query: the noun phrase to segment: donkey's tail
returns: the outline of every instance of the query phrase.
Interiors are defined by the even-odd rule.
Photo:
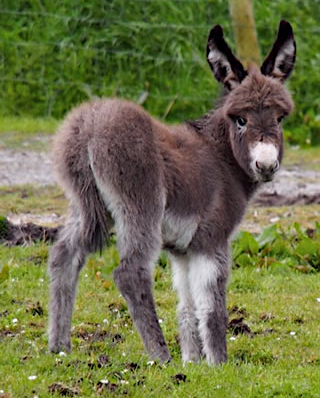
[[[95,252],[99,249],[101,253],[103,247],[107,244],[110,234],[110,229],[112,228],[113,222],[94,180],[92,180],[81,194],[81,203],[83,207],[82,212],[83,221],[82,232],[82,238],[84,246],[89,252]]]

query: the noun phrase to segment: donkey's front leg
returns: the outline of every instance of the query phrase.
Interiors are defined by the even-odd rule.
[[[228,316],[226,309],[225,291],[228,273],[228,258],[227,253],[217,253],[213,256],[200,255],[194,256],[190,263],[189,280],[192,295],[195,305],[196,313],[199,323],[199,332],[202,343],[202,348],[203,352],[209,364],[219,364],[227,361],[226,335]]]
[[[171,264],[173,272],[173,284],[179,296],[178,312],[179,330],[179,335],[182,359],[183,363],[190,362],[196,362],[200,360],[201,354],[201,344],[198,329],[198,324],[195,313],[194,302],[191,295],[190,286],[188,278],[189,270],[189,258],[186,256],[175,256],[171,255]]]

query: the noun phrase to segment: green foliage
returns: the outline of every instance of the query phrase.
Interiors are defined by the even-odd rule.
[[[7,280],[9,279],[9,265],[7,264],[5,264],[0,267],[0,284],[2,284]]]
[[[238,266],[244,266],[253,265],[254,257],[258,252],[259,247],[257,242],[251,233],[245,231],[239,233],[237,239],[234,243],[233,250],[233,256]]]
[[[275,224],[266,228],[256,237],[252,234],[248,232],[240,232],[237,236],[233,243],[233,263],[235,267],[240,267],[254,265],[258,267],[267,267],[282,268],[291,267],[299,271],[307,273],[310,272],[320,271],[320,230],[319,223],[315,223],[315,229],[308,229],[303,231],[301,227],[298,223],[294,223],[286,232],[280,225]]]
[[[259,39],[263,54],[266,54],[270,41],[267,36],[263,32],[272,27],[275,29],[279,19],[282,18],[287,19],[292,24],[297,44],[297,60],[295,70],[292,77],[289,82],[290,89],[293,94],[296,106],[295,114],[290,117],[285,131],[288,142],[301,144],[303,146],[307,146],[311,144],[319,144],[320,140],[320,101],[318,93],[320,92],[320,44],[318,39],[319,29],[320,1],[313,1],[293,0],[289,2],[281,0],[276,0],[272,1],[272,8],[268,2],[255,0],[254,5]],[[264,22],[260,24],[259,20]]]
[[[61,118],[72,106],[95,96],[116,96],[129,98],[141,102],[154,115],[175,121],[198,117],[207,111],[218,94],[219,89],[212,76],[205,58],[205,45],[209,29],[218,22],[224,27],[227,38],[234,49],[228,2],[220,0],[201,1],[155,0],[115,0],[103,2],[96,0],[90,2],[70,0],[49,1],[27,0],[2,0],[0,12],[0,88],[2,93],[0,105],[2,115],[22,115]],[[263,57],[269,51],[281,18],[287,18],[294,27],[298,48],[297,67],[289,84],[298,109],[286,125],[285,134],[289,142],[304,145],[320,143],[320,103],[318,94],[320,90],[320,43],[318,39],[320,3],[312,0],[278,0],[271,2],[254,0],[254,6],[259,40]]]
[[[0,12],[0,51],[5,54],[6,62],[1,64],[0,70],[2,90],[7,93],[0,109],[7,114],[30,114],[34,116],[51,115],[55,117],[61,117],[75,104],[97,95],[120,96],[138,100],[145,91],[148,95],[146,106],[154,113],[162,117],[168,105],[176,95],[183,97],[175,109],[175,118],[182,117],[181,111],[192,110],[196,102],[201,98],[201,113],[207,109],[212,100],[211,74],[207,66],[204,53],[206,37],[213,19],[212,14],[206,2],[175,2],[167,0],[155,1],[133,1],[117,0],[105,2],[102,7],[101,1],[81,2],[70,0],[53,2],[49,1],[44,2],[19,0],[13,3],[8,0],[4,0],[1,7],[9,12]],[[216,0],[210,5],[215,12],[227,19],[228,8],[222,1]],[[194,98],[195,91],[202,93],[200,98]],[[194,110],[190,116],[198,116],[199,108],[197,114]]]
[[[6,217],[2,216],[0,216],[0,242],[3,238],[4,240],[7,236],[8,230],[8,225]]]
[[[9,267],[9,263],[3,263],[2,266],[0,262],[0,295],[3,295],[5,292],[5,288],[7,287],[7,283],[9,279],[10,273]]]

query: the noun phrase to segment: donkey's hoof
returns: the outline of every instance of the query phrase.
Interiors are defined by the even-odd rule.
[[[53,354],[58,354],[62,352],[71,353],[71,342],[64,343],[64,344],[60,342],[61,343],[49,343],[49,352]]]

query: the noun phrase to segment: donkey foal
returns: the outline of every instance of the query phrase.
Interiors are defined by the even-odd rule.
[[[292,71],[295,60],[295,42],[290,24],[282,20],[273,48],[260,69],[253,65],[247,71],[233,54],[224,39],[221,27],[216,25],[210,32],[207,45],[207,59],[216,79],[224,85],[225,93],[218,107],[201,119],[178,126],[167,126],[156,120],[135,104],[118,100],[99,100],[86,103],[71,112],[57,134],[54,151],[54,159],[58,178],[70,202],[68,220],[51,252],[49,263],[50,283],[50,311],[49,346],[51,351],[71,350],[70,329],[78,276],[88,254],[102,247],[107,241],[110,228],[115,227],[121,263],[114,273],[115,281],[127,303],[136,326],[151,357],[163,361],[170,360],[170,355],[157,318],[152,291],[152,277],[153,267],[161,249],[165,248],[171,254],[174,286],[179,296],[178,312],[182,361],[198,361],[203,355],[209,363],[218,364],[227,360],[226,340],[227,316],[225,297],[229,266],[229,237],[243,215],[248,201],[261,184],[272,179],[280,164],[283,152],[281,120],[292,111],[293,105],[291,98],[283,83]]]

